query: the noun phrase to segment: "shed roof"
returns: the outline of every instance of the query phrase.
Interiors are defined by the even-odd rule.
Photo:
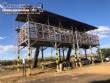
[[[45,24],[49,24],[48,23],[53,26],[59,27],[59,23],[61,26],[60,27],[68,29],[72,29],[73,27],[73,30],[77,29],[79,31],[87,31],[97,29],[97,27],[84,23],[70,18],[62,16],[63,15],[59,15],[45,10],[41,13],[39,14],[30,14],[30,19],[31,21]],[[18,14],[16,18],[16,21],[25,22],[27,21],[27,14]]]

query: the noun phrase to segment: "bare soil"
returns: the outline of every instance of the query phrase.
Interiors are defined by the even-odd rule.
[[[55,69],[42,69],[44,70],[40,69],[32,69],[31,74],[31,76],[29,76],[23,77],[22,71],[19,73],[15,71],[10,70],[9,72],[8,70],[0,72],[0,83],[110,83],[110,62],[106,62],[108,63],[103,63],[95,65],[90,65],[88,66],[75,68],[71,70],[68,70],[60,72],[56,72]],[[28,72],[27,73],[28,75]]]

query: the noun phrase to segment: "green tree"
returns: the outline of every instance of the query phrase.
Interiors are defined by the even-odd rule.
[[[110,48],[102,48],[100,49],[103,57],[109,57],[110,55]],[[98,50],[98,55],[99,53],[99,48]]]

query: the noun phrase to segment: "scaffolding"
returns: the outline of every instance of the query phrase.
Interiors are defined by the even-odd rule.
[[[81,66],[81,59],[79,49],[81,48],[88,49],[91,45],[91,50],[93,46],[94,47],[99,46],[99,39],[97,35],[94,35],[91,33],[86,32],[95,29],[96,29],[96,27],[83,23],[61,16],[45,11],[39,15],[25,15],[25,16],[22,14],[18,15],[16,20],[19,22],[22,22],[22,25],[19,25],[18,29],[17,27],[18,39],[18,65],[19,67],[20,51],[20,47],[22,46],[23,48],[27,46],[28,48],[28,64],[29,74],[31,74],[31,70],[32,66],[30,62],[31,58],[31,48],[35,48],[36,49],[35,54],[34,60],[33,67],[37,67],[38,58],[39,54],[40,48],[43,48],[41,49],[42,55],[42,60],[43,58],[44,60],[44,55],[43,51],[47,48],[50,47],[55,48],[56,56],[56,64],[57,70],[59,69],[61,64],[60,65],[61,60],[60,49],[61,47],[63,50],[63,60],[66,60],[68,63],[70,60],[70,56],[73,48],[74,51],[75,49],[73,56],[74,54],[74,61],[77,68],[78,64]],[[66,57],[65,58],[64,49],[68,49]],[[43,59],[42,61],[42,68],[44,68],[43,66]]]
[[[18,40],[20,41],[18,41],[20,46],[27,46],[26,43],[27,45],[28,36],[29,34],[29,38],[31,42],[30,43],[31,46],[35,46],[33,45],[37,44],[35,45],[40,44],[42,45],[49,41],[48,46],[53,47],[52,44],[52,43],[56,42],[61,44],[58,46],[61,46],[68,47],[68,43],[70,45],[75,44],[75,46],[78,42],[79,46],[80,47],[81,47],[85,45],[94,46],[98,45],[99,43],[99,39],[97,35],[89,34],[85,32],[86,33],[82,32],[78,32],[77,30],[77,40],[76,38],[76,34],[74,30],[74,32],[71,30],[66,29],[52,26],[50,25],[42,24],[40,23],[30,22],[30,25],[29,22],[26,22],[23,26],[22,25],[20,29],[19,27],[19,31],[18,36],[19,34]],[[29,26],[31,27],[28,27]]]

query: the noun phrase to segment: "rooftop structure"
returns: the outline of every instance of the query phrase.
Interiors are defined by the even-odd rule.
[[[29,19],[30,21],[28,22],[28,16],[26,14],[22,15],[21,14],[17,16],[16,21],[23,22],[23,23],[25,22],[26,23],[22,25],[24,26],[21,26],[19,36],[19,45],[24,46],[26,46],[26,40],[28,40],[28,34],[30,34],[29,37],[31,42],[29,43],[32,43],[36,41],[36,43],[32,44],[32,47],[41,46],[53,47],[51,43],[52,43],[56,42],[61,43],[60,47],[66,46],[67,47],[73,44],[73,42],[76,46],[76,36],[75,34],[77,33],[77,37],[78,41],[80,47],[85,48],[89,48],[89,46],[97,46],[99,44],[98,37],[98,36],[91,34],[85,33],[88,31],[92,30],[97,29],[96,27],[89,25],[85,23],[80,22],[75,20],[69,19],[71,18],[67,18],[63,16],[62,16],[46,11],[45,11],[40,14],[32,14],[30,15],[30,19]],[[28,33],[28,28],[30,28],[29,31]],[[77,32],[75,32],[76,30]],[[39,42],[41,43],[38,43]]]
[[[45,10],[39,14],[18,14],[16,18],[16,22],[17,21],[22,24],[17,28],[18,36],[18,47],[22,46],[26,47],[27,45],[28,47],[28,56],[30,57],[31,54],[30,53],[31,47],[36,48],[36,50],[34,60],[34,65],[32,66],[36,67],[38,59],[39,51],[41,47],[42,49],[42,59],[43,57],[43,50],[45,50],[45,48],[43,47],[49,48],[47,47],[52,47],[56,49],[56,54],[57,58],[61,57],[60,56],[60,52],[59,54],[57,51],[61,49],[67,48],[68,50],[67,54],[66,59],[68,62],[70,59],[70,57],[72,49],[74,50],[74,49],[78,51],[74,53],[77,55],[79,54],[77,53],[80,48],[88,49],[89,48],[95,47],[99,45],[99,39],[97,35],[86,33],[91,30],[97,29],[97,27],[81,22],[65,17]],[[20,53],[20,49],[18,48],[18,54]],[[59,60],[61,60],[60,59],[56,59]],[[59,64],[59,61],[58,62]]]

